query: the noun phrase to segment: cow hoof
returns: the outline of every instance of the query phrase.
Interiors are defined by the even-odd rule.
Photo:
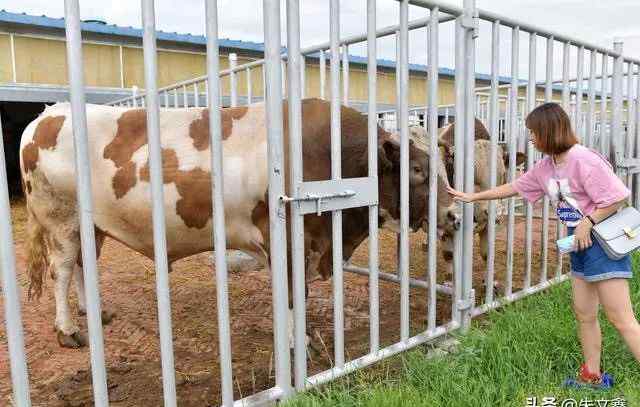
[[[66,348],[71,348],[75,349],[87,346],[87,339],[85,335],[80,332],[76,332],[70,335],[66,335],[59,330],[57,333],[57,339],[60,346]]]
[[[101,314],[102,325],[107,325],[116,317],[116,313],[107,310],[103,310],[102,309]],[[86,316],[86,310],[79,310],[78,313],[81,316]]]

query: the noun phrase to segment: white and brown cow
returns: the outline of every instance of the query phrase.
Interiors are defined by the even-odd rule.
[[[71,315],[68,299],[70,281],[75,280],[81,313],[85,308],[81,263],[70,104],[63,103],[49,107],[25,129],[21,144],[21,169],[25,185],[28,214],[28,271],[30,278],[29,294],[41,296],[47,269],[55,284],[56,315],[55,326],[59,343],[67,347],[78,347],[87,343]],[[153,258],[152,214],[145,110],[95,105],[87,105],[87,116],[95,226],[98,255],[105,236],[115,239],[149,258]],[[160,110],[166,224],[167,252],[170,263],[193,254],[213,250],[209,123],[207,108]],[[268,266],[269,241],[267,140],[264,103],[221,110],[224,166],[224,192],[227,247],[246,252]],[[318,99],[306,99],[302,104],[304,181],[330,179],[330,104]],[[399,219],[399,144],[378,127],[379,187],[381,226],[393,225]],[[344,178],[367,176],[367,118],[355,110],[342,106],[341,113],[342,145],[342,174]],[[331,214],[326,213],[321,216],[309,215],[305,217],[305,237],[306,281],[329,277],[332,271],[331,236]],[[426,211],[429,167],[426,154],[412,145],[410,149],[411,184],[410,189],[410,225],[416,230],[422,225]],[[346,210],[343,219],[344,258],[348,259],[368,234],[368,208]],[[451,200],[443,199],[438,214],[440,228],[448,233],[459,226],[460,222]],[[439,196],[445,196],[446,175],[439,182]],[[285,118],[285,138],[289,138]]]

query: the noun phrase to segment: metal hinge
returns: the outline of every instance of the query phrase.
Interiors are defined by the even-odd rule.
[[[355,196],[357,192],[348,189],[340,192],[329,194],[317,195],[319,194],[308,193],[303,196],[295,197],[281,196],[280,199],[283,203],[315,201],[316,211],[317,216],[321,215],[323,211],[321,207],[324,199],[325,200],[336,198],[349,198]]]

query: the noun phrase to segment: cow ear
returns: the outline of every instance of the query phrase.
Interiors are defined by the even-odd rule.
[[[393,166],[393,162],[398,162],[400,157],[400,148],[399,144],[396,140],[392,139],[387,139],[382,142],[379,148],[378,161],[379,159],[380,168],[384,170],[390,170]]]
[[[517,154],[516,161],[516,165],[519,166],[526,162],[526,154],[521,152],[518,152]]]

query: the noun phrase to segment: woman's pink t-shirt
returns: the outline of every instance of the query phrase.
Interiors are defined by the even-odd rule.
[[[542,159],[530,170],[517,179],[513,184],[514,189],[525,199],[530,202],[535,202],[546,194],[556,205],[559,219],[569,226],[576,226],[582,217],[577,208],[585,215],[589,215],[597,209],[609,206],[626,198],[630,195],[630,191],[621,180],[617,177],[608,161],[598,153],[581,145],[576,144],[569,150],[563,163],[556,166],[551,157],[547,156]],[[559,189],[566,202],[559,202]]]

